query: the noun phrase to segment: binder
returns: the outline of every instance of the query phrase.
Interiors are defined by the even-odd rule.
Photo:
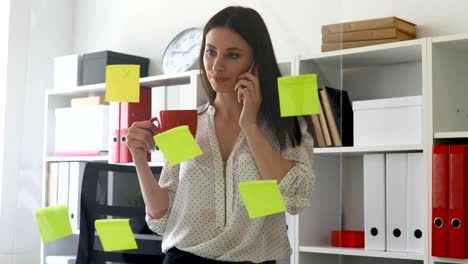
[[[121,107],[120,102],[110,102],[110,113],[111,125],[110,123],[111,129],[111,138],[110,143],[111,149],[110,153],[112,163],[119,163],[120,161],[120,116],[121,112],[120,107]]]
[[[448,257],[448,228],[449,224],[448,217],[448,180],[449,166],[448,157],[449,149],[448,145],[433,145],[432,162],[432,239],[431,243],[432,251],[432,256],[443,257]]]
[[[69,184],[69,202],[68,200],[69,217],[71,225],[73,232],[79,231],[80,211],[81,190],[82,180],[83,174],[86,162],[70,162],[69,168],[70,174],[69,172],[70,177]]]
[[[120,162],[123,163],[129,162],[133,162],[132,156],[129,149],[127,145],[126,138],[128,132],[128,128],[130,128],[134,122],[144,121],[151,119],[151,89],[140,87],[140,101],[137,103],[120,102],[120,147]],[[151,158],[150,153],[147,153],[147,158],[149,162]]]
[[[406,235],[407,231],[407,170],[408,153],[398,153],[396,154],[386,154],[386,189],[387,197],[386,201],[387,225],[387,251],[400,252],[406,251],[407,237]]]
[[[468,218],[468,190],[467,167],[468,145],[449,145],[449,213],[449,221],[448,236],[449,240],[448,251],[448,256],[452,258],[468,258],[468,229],[466,225]]]
[[[365,243],[365,248],[369,250],[375,250],[386,251],[386,220],[385,187],[385,158],[384,154],[365,154],[363,159],[364,187],[364,213]]]
[[[414,253],[424,253],[424,237],[427,235],[424,229],[424,217],[425,213],[424,206],[424,188],[423,157],[423,153],[408,153],[408,158],[407,165],[408,163],[407,180],[407,247],[406,251]]]
[[[50,162],[49,164],[48,162],[47,183],[47,206],[52,206],[57,205],[58,184],[58,163],[56,162]]]
[[[59,162],[58,169],[58,177],[57,204],[60,205],[68,205],[69,180],[69,162]]]

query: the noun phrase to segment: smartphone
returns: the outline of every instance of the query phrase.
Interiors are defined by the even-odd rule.
[[[249,68],[247,72],[249,73],[253,73],[252,72],[255,66],[256,62],[255,59],[252,64]]]

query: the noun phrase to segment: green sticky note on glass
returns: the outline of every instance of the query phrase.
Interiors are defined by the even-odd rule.
[[[138,249],[135,238],[130,226],[129,221],[131,219],[100,219],[95,221],[95,228],[99,236],[102,245],[105,251],[126,250]]]
[[[196,157],[203,154],[202,150],[191,133],[187,125],[182,125],[184,126],[179,126],[158,134],[154,136],[154,140],[156,144],[159,148],[171,166],[178,164],[182,162]]]
[[[283,77],[278,78],[278,87],[281,117],[298,116],[304,115],[319,114],[319,104],[317,78],[317,74],[305,74],[303,75]]]
[[[36,220],[40,233],[43,243],[47,243],[52,241],[72,235],[72,231],[71,226],[68,215],[68,210],[67,206],[63,205],[53,206],[36,210]]]
[[[106,65],[106,85],[105,102],[140,102],[140,65]]]
[[[247,210],[248,214],[251,219],[261,217],[278,213],[286,211],[286,207],[283,199],[281,195],[279,187],[276,180],[262,180],[258,181],[252,181],[242,182],[238,184],[238,188],[242,199],[244,203]]]

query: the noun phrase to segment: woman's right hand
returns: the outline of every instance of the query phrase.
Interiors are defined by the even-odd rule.
[[[144,158],[146,161],[146,153],[150,152],[151,150],[155,149],[155,144],[153,136],[159,133],[158,129],[152,122],[148,120],[149,121],[134,122],[128,130],[127,139],[127,144],[131,152],[134,159]]]

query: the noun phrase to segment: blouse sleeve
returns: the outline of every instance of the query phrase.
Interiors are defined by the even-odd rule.
[[[159,185],[164,189],[168,191],[169,197],[169,204],[168,209],[164,216],[160,218],[156,219],[153,218],[147,213],[145,218],[149,228],[154,232],[160,235],[163,235],[165,231],[168,219],[170,215],[174,201],[179,181],[179,176],[180,164],[172,166],[166,161],[160,175],[159,181]]]
[[[287,147],[282,153],[282,157],[289,160],[295,161],[295,165],[290,170],[282,180],[279,185],[280,190],[286,205],[288,213],[294,215],[300,213],[302,210],[310,205],[310,195],[312,187],[315,182],[315,175],[312,168],[313,142],[312,136],[310,134],[307,130],[307,124],[303,118],[299,118],[299,122],[301,130],[302,136],[301,144],[293,148],[292,146]]]

